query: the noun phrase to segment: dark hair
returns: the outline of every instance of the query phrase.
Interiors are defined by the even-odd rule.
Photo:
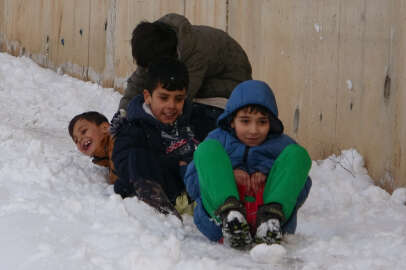
[[[109,123],[108,119],[102,114],[98,112],[94,111],[89,111],[77,115],[74,117],[72,119],[69,124],[68,129],[70,135],[73,139],[73,130],[74,126],[78,120],[83,119],[88,120],[86,121],[92,122],[99,126],[101,124],[105,122]]]
[[[270,126],[269,134],[279,134],[283,133],[284,128],[283,124],[279,119],[279,118],[274,115],[269,109],[264,106],[256,104],[249,104],[247,105],[242,107],[237,110],[234,111],[231,116],[229,122],[231,123],[232,120],[235,119],[237,113],[242,110],[247,110],[249,114],[250,113],[254,113],[258,112],[267,117],[268,117]]]
[[[164,89],[171,91],[187,89],[189,82],[189,77],[187,69],[185,65],[180,61],[175,58],[166,57],[162,57],[153,61],[148,67],[145,85],[145,88],[152,94],[154,90],[158,87],[158,84],[161,84]]]
[[[256,113],[258,112],[265,116],[267,116],[269,119],[272,115],[273,116],[272,112],[267,108],[261,105],[253,104],[249,104],[245,106],[244,106],[233,112],[232,119],[234,119],[237,113],[242,110],[247,110],[249,114],[250,113]]]
[[[177,36],[175,31],[169,25],[162,22],[156,21],[152,23],[145,21],[143,21],[136,26],[133,31],[132,34],[131,44],[132,48],[132,55],[135,60],[139,66],[146,68],[155,58],[165,56],[173,57],[177,57]]]

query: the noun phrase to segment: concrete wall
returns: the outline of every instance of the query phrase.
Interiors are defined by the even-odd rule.
[[[308,1],[284,0],[84,0],[0,0],[0,50],[16,55],[27,55],[43,66],[58,69],[85,80],[91,80],[122,91],[127,78],[135,68],[131,55],[130,41],[132,29],[142,20],[152,21],[169,12],[175,12],[186,15],[192,23],[210,25],[224,30],[240,42],[246,51],[253,65],[254,78],[267,81],[275,91],[286,131],[308,149],[313,159],[322,159],[342,149],[354,147],[364,156],[368,170],[378,183],[389,190],[399,186],[406,186],[406,147],[406,95],[404,90],[406,83],[406,0],[314,0]]]

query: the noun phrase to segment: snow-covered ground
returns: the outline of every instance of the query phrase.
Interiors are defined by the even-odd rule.
[[[332,156],[325,160],[313,162],[311,173],[313,188],[307,201],[299,213],[299,223],[296,235],[287,237],[282,249],[258,248],[251,252],[240,252],[206,240],[194,226],[192,218],[186,216],[183,226],[175,217],[160,215],[135,198],[122,200],[106,182],[106,171],[93,165],[88,158],[80,154],[75,148],[67,132],[68,121],[76,114],[90,110],[100,111],[110,119],[117,108],[120,97],[119,93],[38,67],[28,58],[17,58],[0,53],[0,270],[29,269],[104,269],[108,270],[131,269],[362,269],[370,270],[379,269],[406,270],[406,189],[397,189],[392,196],[373,184],[364,167],[362,157],[354,150],[346,150],[339,156]]]

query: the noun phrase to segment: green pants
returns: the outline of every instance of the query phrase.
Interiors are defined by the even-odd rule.
[[[202,202],[205,209],[211,217],[219,221],[214,213],[225,201],[229,196],[233,196],[239,199],[239,196],[230,159],[221,144],[215,140],[206,140],[200,144],[194,155],[194,160],[199,179],[199,183]],[[282,205],[286,221],[288,220],[294,209],[297,201],[297,197],[303,188],[311,166],[311,160],[306,150],[302,147],[296,144],[291,144],[284,149],[275,161],[268,175],[263,195],[264,204],[269,203],[278,203]]]

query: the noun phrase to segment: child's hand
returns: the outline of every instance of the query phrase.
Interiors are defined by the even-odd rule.
[[[236,169],[233,171],[234,173],[235,180],[237,184],[245,186],[249,188],[250,184],[250,177],[248,173],[240,169]]]
[[[261,187],[263,187],[266,181],[266,175],[261,172],[256,172],[252,174],[250,178],[250,186],[252,191],[257,192],[258,192]]]
[[[188,163],[184,161],[179,161],[179,166],[186,166]]]

